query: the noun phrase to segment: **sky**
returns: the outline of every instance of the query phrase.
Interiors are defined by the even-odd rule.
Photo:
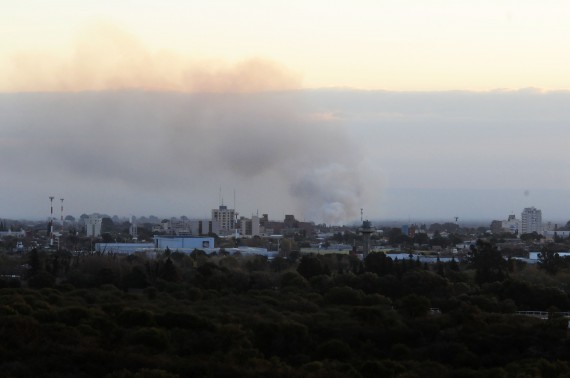
[[[31,0],[23,2],[0,2],[0,158],[3,163],[0,211],[1,218],[46,218],[49,214],[48,196],[65,199],[66,214],[101,212],[110,214],[207,217],[221,199],[244,215],[268,213],[273,220],[291,212],[301,219],[343,224],[364,218],[417,220],[502,219],[531,205],[543,210],[544,219],[564,222],[570,218],[568,159],[570,80],[565,63],[570,61],[570,4],[562,1],[250,1],[102,1],[92,2]]]

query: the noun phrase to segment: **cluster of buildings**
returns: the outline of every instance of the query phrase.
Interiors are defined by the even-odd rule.
[[[277,239],[277,244],[284,235],[302,234],[307,235],[313,234],[315,226],[313,222],[305,222],[299,221],[292,215],[285,215],[283,222],[269,220],[268,214],[259,215],[253,215],[249,218],[239,215],[237,211],[221,204],[218,208],[211,210],[211,217],[207,219],[188,219],[187,217],[164,219],[151,227],[154,234],[152,243],[137,242],[137,221],[133,216],[130,220],[130,232],[134,243],[99,243],[95,244],[95,250],[99,252],[126,253],[168,249],[181,252],[189,253],[197,249],[208,253],[221,252],[214,245],[213,234],[223,237],[241,237],[249,238],[257,236]],[[96,214],[84,220],[87,237],[97,237],[101,235],[103,223],[102,217]],[[277,252],[270,252],[265,248],[238,247],[234,248],[226,248],[225,251],[231,254],[238,253],[244,255],[251,254],[264,255],[270,258]]]
[[[308,235],[314,231],[315,223],[298,221],[293,215],[285,215],[284,221],[275,221],[269,220],[268,214],[264,214],[260,217],[254,214],[249,218],[239,215],[235,209],[231,209],[224,205],[220,205],[217,209],[211,209],[211,219],[189,219],[185,217],[179,218],[164,219],[160,222],[152,226],[152,232],[161,234],[183,236],[206,236],[214,234],[221,236],[232,236],[236,235],[240,237],[268,236],[276,234],[284,235],[301,233]],[[101,216],[94,214],[85,219],[85,229],[87,237],[97,237],[101,235],[103,220]],[[134,239],[137,239],[137,221],[133,216],[130,221],[130,232]]]
[[[558,226],[550,222],[543,222],[542,217],[542,211],[534,207],[528,207],[523,210],[519,219],[513,214],[509,215],[506,220],[494,220],[491,224],[491,232],[495,233],[508,232],[518,235],[534,233],[550,238],[556,236],[565,238],[570,237],[570,231],[564,230],[558,230]]]
[[[182,236],[202,236],[215,234],[219,236],[232,236],[236,235],[240,237],[268,236],[276,234],[283,234],[283,235],[300,233],[309,234],[313,232],[315,226],[313,222],[305,222],[299,221],[292,215],[285,215],[284,221],[273,221],[268,219],[268,214],[264,214],[260,217],[257,215],[253,215],[249,218],[243,216],[239,216],[235,209],[231,209],[224,205],[220,205],[218,209],[211,209],[211,219],[200,219],[194,220],[173,218],[164,220],[153,226],[152,232]]]
[[[278,255],[278,251],[269,251],[265,248],[244,247],[240,246],[232,248],[221,248],[214,245],[215,241],[213,237],[186,236],[174,235],[154,235],[152,243],[95,243],[95,251],[101,253],[126,254],[141,253],[154,253],[161,251],[169,250],[173,252],[187,253],[191,253],[196,250],[199,250],[206,254],[221,253],[222,250],[231,255],[237,254],[242,255],[257,255],[264,256],[271,259]]]

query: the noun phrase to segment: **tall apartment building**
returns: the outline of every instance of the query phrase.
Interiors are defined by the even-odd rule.
[[[260,234],[260,218],[257,216],[252,216],[251,220],[244,217],[243,216],[240,220],[241,226],[241,231],[242,235],[247,236],[259,236]]]
[[[85,222],[86,232],[86,236],[91,237],[99,237],[101,234],[102,218],[99,217],[95,215],[91,215]]]
[[[236,213],[234,209],[228,209],[227,206],[221,205],[220,204],[219,209],[212,209],[212,222],[217,222],[219,225],[220,234],[227,234],[231,232],[235,229]]]
[[[530,233],[534,232],[541,233],[542,231],[542,215],[541,210],[537,209],[534,207],[524,209],[521,215],[521,223],[520,234]]]

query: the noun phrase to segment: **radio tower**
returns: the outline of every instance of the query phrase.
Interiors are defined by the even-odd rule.
[[[64,199],[62,198],[60,199],[61,203],[61,220],[60,218],[61,224],[61,233],[63,234],[64,229],[64,225],[63,208],[63,203]]]
[[[50,202],[50,216],[48,225],[48,229],[50,241],[50,246],[53,246],[53,202],[54,196],[49,196]]]

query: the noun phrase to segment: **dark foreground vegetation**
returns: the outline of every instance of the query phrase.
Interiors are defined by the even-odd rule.
[[[33,252],[27,256],[1,256],[3,266],[18,266],[20,258],[29,264],[26,279],[21,282],[8,278],[0,279],[0,375],[4,377],[406,377],[570,377],[570,344],[567,335],[568,321],[557,312],[570,309],[568,265],[561,259],[532,266],[502,259],[492,246],[480,243],[468,260],[426,265],[412,259],[395,261],[379,253],[369,255],[364,262],[347,255],[305,256],[299,258],[266,260],[262,257],[207,256],[197,251],[190,256],[168,251],[155,259],[138,256],[72,256],[66,252],[44,253]],[[514,313],[521,310],[550,311],[549,319],[543,320]]]

